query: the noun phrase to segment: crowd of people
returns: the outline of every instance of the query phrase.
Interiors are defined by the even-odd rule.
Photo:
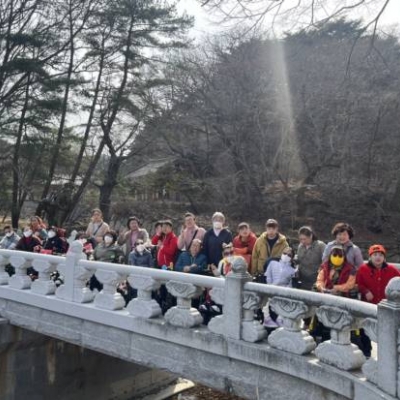
[[[175,234],[172,220],[157,221],[151,236],[141,225],[141,221],[135,216],[128,218],[126,228],[118,235],[103,219],[101,210],[94,209],[86,231],[73,230],[67,238],[65,229],[47,225],[37,216],[32,217],[24,228],[21,238],[10,226],[4,226],[4,236],[0,243],[0,248],[60,255],[67,253],[70,242],[80,240],[89,260],[123,263],[137,266],[213,276],[223,278],[231,271],[233,262],[238,255],[246,260],[249,272],[257,282],[287,287],[292,287],[356,299],[375,304],[385,298],[385,289],[390,279],[400,275],[396,267],[387,263],[385,246],[374,243],[369,249],[366,263],[359,247],[353,243],[354,230],[347,222],[336,223],[332,230],[332,241],[326,244],[319,240],[311,227],[303,226],[298,231],[299,244],[296,250],[288,244],[288,239],[280,232],[277,220],[267,219],[264,231],[258,238],[252,231],[249,224],[245,222],[239,223],[235,236],[225,225],[225,216],[220,212],[215,212],[211,219],[211,228],[207,230],[197,225],[195,214],[185,213],[179,235]],[[206,324],[212,316],[221,312],[221,306],[213,303],[206,290],[201,300],[197,299],[193,303],[203,315]],[[267,305],[256,314],[267,329],[275,329],[282,324],[281,318]],[[304,327],[321,340],[329,339],[329,331],[314,317],[304,320]],[[163,287],[154,295],[164,312],[175,302]],[[368,338],[360,329],[354,339],[368,358],[371,348]],[[136,291],[130,287],[128,282],[124,282],[117,288],[127,302],[136,296]],[[102,290],[101,284],[94,275],[88,283],[92,290]],[[33,279],[37,278],[37,272],[31,269],[29,273]],[[8,273],[13,273],[11,265]]]

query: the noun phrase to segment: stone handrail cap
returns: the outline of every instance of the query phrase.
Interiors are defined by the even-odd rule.
[[[385,290],[385,293],[388,300],[393,302],[400,303],[400,277],[396,277],[391,279]]]
[[[78,254],[80,255],[83,251],[83,245],[80,240],[76,240],[72,242],[69,248],[68,253],[72,252],[73,253]]]
[[[247,265],[246,261],[243,257],[239,256],[235,256],[233,261],[232,264],[232,269],[234,273],[246,273],[248,268]]]

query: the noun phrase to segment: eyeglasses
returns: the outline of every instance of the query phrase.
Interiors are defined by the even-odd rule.
[[[332,256],[336,256],[336,257],[338,256],[343,257],[343,252],[340,250],[333,250],[331,254]]]
[[[232,255],[235,253],[232,251],[228,251],[230,252],[224,252],[223,255],[225,256]]]

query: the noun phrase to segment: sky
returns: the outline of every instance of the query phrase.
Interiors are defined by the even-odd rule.
[[[199,1],[195,0],[181,0],[178,4],[178,9],[181,11],[186,11],[189,15],[193,15],[195,18],[195,25],[191,33],[195,37],[200,37],[206,33],[212,33],[221,31],[224,28],[219,25],[217,16],[211,16],[206,12],[204,8],[199,5]],[[390,0],[390,1],[380,19],[379,26],[382,30],[393,28],[397,28],[399,31],[400,25],[400,0]],[[376,14],[376,11],[371,8],[364,7],[363,9],[358,8],[356,13],[349,14],[349,16],[356,18],[363,17],[366,21],[370,21]],[[370,0],[369,3],[376,3],[383,4],[385,0],[380,0],[372,1]],[[293,0],[287,0],[288,4],[293,3]],[[347,0],[341,0],[344,2]]]

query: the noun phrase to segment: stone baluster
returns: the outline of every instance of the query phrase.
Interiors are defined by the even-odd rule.
[[[9,257],[8,256],[0,255],[0,285],[8,285],[9,283],[9,274],[5,271],[5,267],[10,263]]]
[[[11,256],[10,259],[11,264],[15,267],[15,274],[9,279],[9,283],[10,287],[17,289],[29,289],[31,286],[32,280],[27,274],[27,269],[31,266],[32,260],[27,259],[21,255],[16,256]]]
[[[243,295],[243,312],[242,327],[241,338],[245,341],[252,342],[256,342],[262,340],[267,336],[267,332],[264,328],[259,322],[254,320],[254,311],[258,309],[260,304],[261,299],[260,296],[255,293],[245,291]]]
[[[165,314],[165,320],[172,325],[186,328],[190,328],[201,324],[203,320],[202,316],[197,309],[191,307],[191,299],[198,297],[203,293],[203,288],[194,285],[190,283],[179,282],[175,281],[169,281],[166,284],[167,291],[177,298],[177,306],[170,308]]]
[[[283,327],[275,330],[268,336],[268,342],[272,347],[295,354],[308,354],[316,348],[316,343],[309,333],[301,329],[302,319],[309,317],[314,313],[314,308],[307,305],[303,301],[292,300],[280,297],[273,297],[269,303],[273,311],[277,313],[283,320]]]
[[[363,372],[369,381],[377,385],[378,383],[378,363],[376,359],[372,357],[364,363],[362,367]],[[369,336],[370,340],[377,343],[378,339],[377,324],[377,320],[372,318],[368,318],[363,321],[362,326],[365,332]]]
[[[399,335],[400,323],[400,278],[396,277],[391,280],[387,286],[385,291],[387,299],[382,301],[378,305],[377,332],[378,346],[378,386],[383,390],[394,397],[400,395],[400,381],[399,377],[400,373],[399,356],[399,352],[398,347],[400,339]]]
[[[52,272],[56,271],[57,267],[57,263],[52,263],[51,260],[41,260],[35,259],[32,263],[33,268],[39,272],[39,277],[32,283],[31,288],[32,292],[43,295],[47,295],[54,294],[56,289],[56,286],[54,281],[49,278]]]
[[[82,252],[83,246],[79,241],[73,241],[67,254],[65,264],[60,264],[58,269],[64,277],[64,283],[56,289],[56,296],[61,299],[68,301],[82,303],[91,302],[94,298],[94,294],[86,285],[89,278],[93,275],[93,271],[87,269],[79,265],[79,260],[86,260],[86,255]]]
[[[100,293],[97,294],[94,301],[95,306],[101,308],[109,310],[118,310],[124,308],[125,304],[125,301],[121,294],[117,292],[117,287],[119,283],[126,279],[127,275],[120,274],[115,271],[113,271],[102,269],[98,269],[95,273],[97,279],[103,284],[103,288]]]
[[[157,302],[152,298],[152,292],[158,290],[162,284],[150,277],[132,274],[128,278],[129,284],[134,288],[138,290],[138,296],[134,299],[128,304],[127,309],[131,315],[147,319],[156,317],[162,314],[161,308]]]
[[[316,356],[323,362],[335,366],[340,369],[347,370],[357,369],[361,367],[365,361],[365,357],[360,349],[350,342],[351,330],[358,328],[358,321],[347,311],[336,307],[326,306],[322,306],[318,308],[316,313],[321,323],[326,327],[330,328],[331,332],[331,339],[318,345],[315,351]]]
[[[208,327],[210,331],[220,334],[233,339],[241,339],[242,332],[243,312],[243,285],[247,282],[251,280],[251,276],[247,271],[247,264],[243,257],[238,256],[234,258],[232,265],[232,270],[225,278],[224,298],[223,302],[224,306],[223,311],[223,315],[214,318],[209,322]],[[217,295],[218,291],[214,291],[214,296]]]

